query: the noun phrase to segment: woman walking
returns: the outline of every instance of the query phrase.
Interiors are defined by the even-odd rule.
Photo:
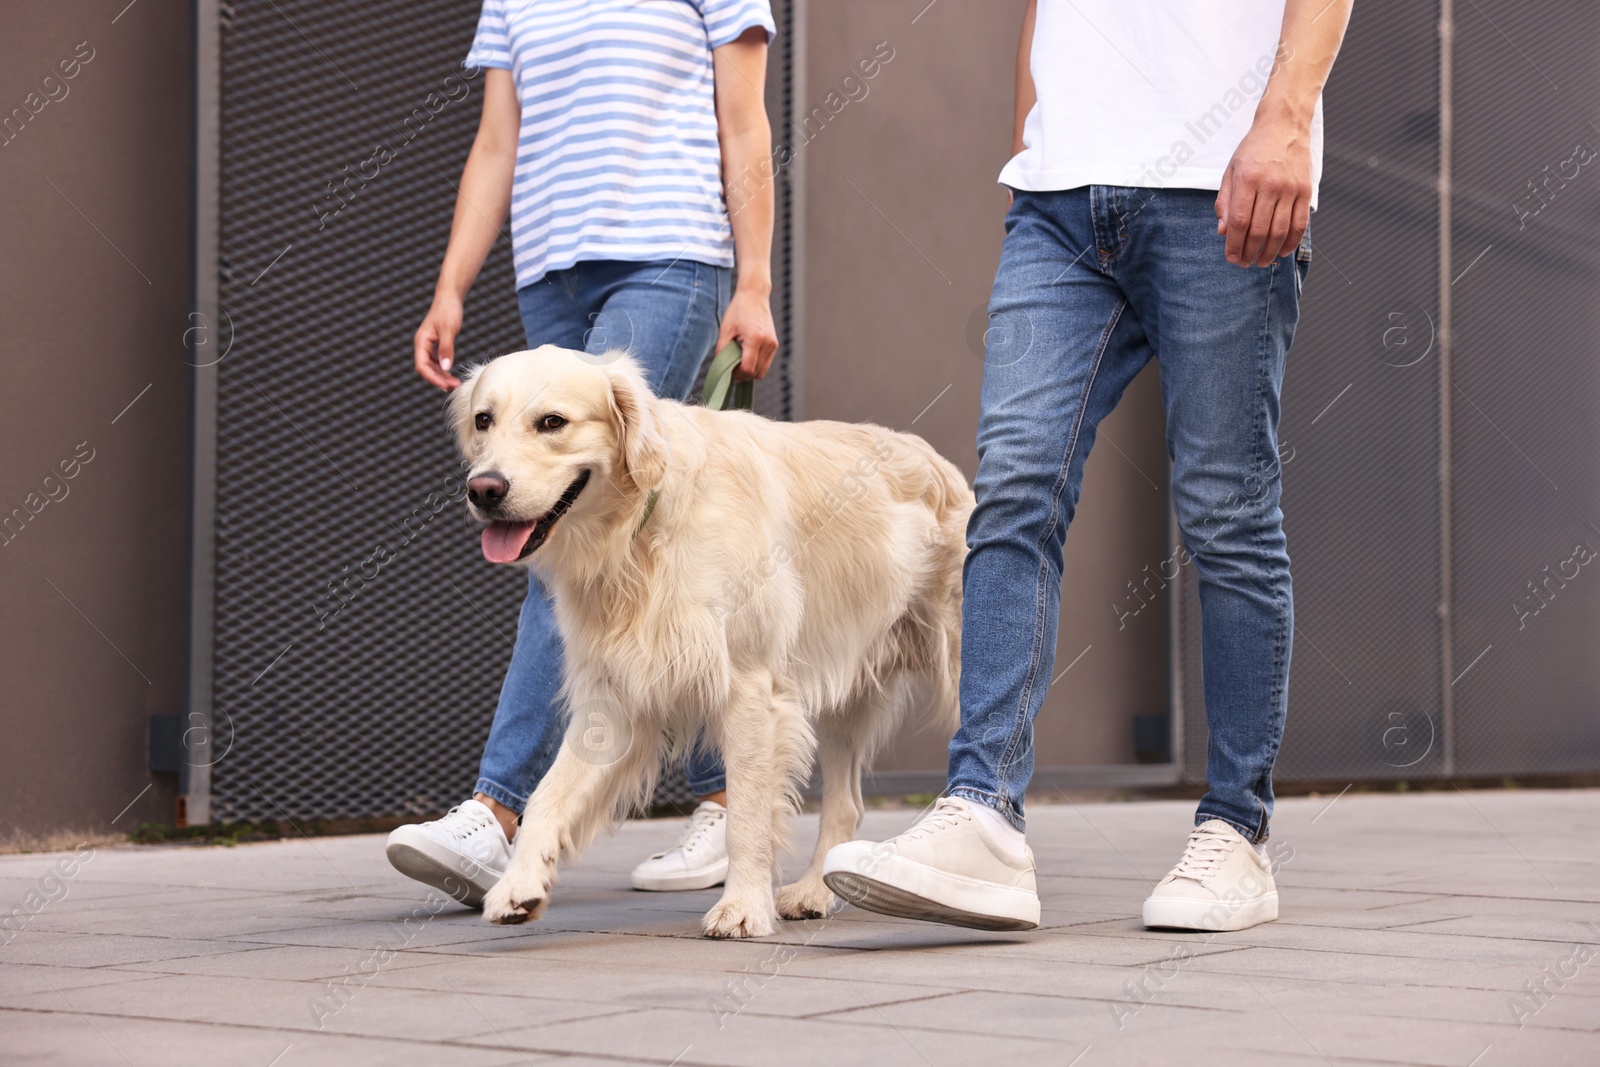
[[[414,337],[415,370],[446,392],[462,384],[452,373],[465,296],[509,215],[519,306],[529,348],[550,344],[592,353],[627,348],[659,395],[682,400],[694,385],[704,358],[733,339],[743,345],[742,380],[764,376],[778,345],[770,309],[772,198],[771,134],[763,103],[767,46],[775,29],[768,0],[486,0],[466,65],[485,69],[481,123],[460,182],[451,234],[431,307]],[[388,856],[398,870],[476,907],[504,870],[519,814],[556,754],[566,727],[554,700],[561,678],[561,648],[548,595],[530,571],[529,589],[473,796],[439,820],[399,827],[389,837]],[[689,782],[700,802],[676,848],[643,861],[632,875],[636,889],[703,889],[720,883],[727,869],[723,772],[715,754],[696,749],[688,761]]]

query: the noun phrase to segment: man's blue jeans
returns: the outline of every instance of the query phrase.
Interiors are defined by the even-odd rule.
[[[1175,513],[1200,583],[1205,709],[1210,729],[1208,784],[1195,821],[1223,819],[1252,841],[1265,840],[1273,801],[1271,774],[1283,731],[1293,623],[1290,573],[1280,507],[1279,400],[1285,360],[1296,326],[1311,244],[1265,268],[1242,269],[1226,262],[1210,191],[1097,187],[1015,195],[991,300],[978,439],[979,463],[965,565],[960,727],[950,746],[948,793],[993,806],[1022,828],[1024,792],[1034,771],[1032,727],[1054,673],[1064,543],[1097,427],[1150,358],[1158,360]]]
[[[631,351],[657,395],[683,400],[694,386],[701,365],[715,343],[722,315],[730,298],[730,270],[686,260],[669,263],[591,261],[551,273],[517,292],[529,348],[547,344],[596,353],[619,347]],[[530,570],[529,589],[520,614],[516,640],[474,789],[519,813],[554,760],[564,736],[566,718],[555,699],[561,678],[562,649],[548,593]],[[695,746],[686,767],[691,788],[699,796],[725,789],[724,771],[717,753]]]

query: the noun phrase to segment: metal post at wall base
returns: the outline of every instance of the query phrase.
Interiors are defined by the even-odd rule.
[[[188,621],[186,697],[181,729],[182,762],[179,771],[178,825],[207,825],[211,820],[212,731],[217,397],[218,372],[207,348],[207,358],[189,358],[192,366]],[[218,305],[220,94],[221,34],[219,0],[197,0],[194,11],[195,112],[193,117],[195,241],[191,266],[193,299],[185,336],[220,337],[222,311]]]
[[[1456,738],[1453,693],[1454,675],[1453,495],[1452,346],[1453,309],[1452,291],[1453,82],[1453,0],[1440,0],[1438,30],[1439,52],[1438,275],[1439,297],[1437,340],[1439,355],[1439,479],[1440,595],[1438,611],[1440,640],[1440,694],[1442,775],[1449,777],[1456,773]]]

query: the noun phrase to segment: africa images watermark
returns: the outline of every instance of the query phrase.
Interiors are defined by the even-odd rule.
[[[1577,978],[1582,968],[1592,961],[1595,955],[1595,943],[1580,943],[1572,946],[1571,951],[1552,964],[1544,966],[1536,979],[1531,979],[1524,983],[1522,995],[1508,998],[1506,1004],[1512,1020],[1520,1030],[1525,1027],[1527,1020],[1539,1014],[1569,982]],[[1584,920],[1583,925],[1600,940],[1600,925]]]
[[[832,911],[825,916],[804,919],[788,924],[789,928],[802,928],[807,934],[798,945],[786,942],[774,945],[771,952],[754,966],[747,964],[738,974],[726,980],[723,997],[708,1000],[707,1005],[719,1030],[724,1028],[728,1020],[742,1012],[768,984],[780,976],[783,970],[796,956],[800,948],[807,947],[842,910],[845,902],[856,903],[845,894],[840,894],[844,899],[837,901]],[[886,842],[875,842],[866,855],[855,862],[855,873],[870,878],[885,860],[896,855],[894,848]]]
[[[324,1029],[328,1020],[349,1007],[358,993],[375,979],[406,948],[412,944],[432,920],[454,898],[430,891],[423,905],[413,909],[400,925],[401,935],[395,944],[376,943],[368,955],[353,970],[347,964],[342,976],[325,981],[322,994],[308,997],[307,1006],[317,1030]],[[465,889],[447,875],[446,888]]]
[[[866,495],[866,480],[876,475],[883,464],[895,456],[895,449],[887,440],[878,439],[833,486],[824,492],[820,501],[801,517],[796,545],[779,539],[757,565],[737,575],[724,575],[722,595],[717,608],[719,619],[725,620],[737,614],[752,602],[758,589],[776,577],[816,536],[848,507]]]
[[[0,921],[0,947],[8,944],[30,924],[33,919],[50,905],[66,899],[70,893],[72,880],[79,872],[80,868],[94,859],[95,850],[85,842],[78,845],[72,853],[63,854],[57,861],[24,896],[22,902]]]
[[[750,202],[753,192],[770,186],[779,171],[789,166],[797,159],[799,151],[815,139],[852,103],[864,102],[871,90],[870,83],[896,55],[894,48],[886,41],[879,41],[871,54],[859,60],[824,96],[821,103],[789,124],[795,136],[778,142],[769,158],[760,161],[754,166],[744,165],[739,175],[725,182],[725,196],[730,217]]]
[[[1118,1029],[1123,1029],[1129,1019],[1135,1016],[1181,974],[1183,967],[1197,955],[1189,940],[1174,944],[1167,958],[1145,965],[1139,978],[1128,980],[1124,986],[1126,997],[1124,1002],[1112,1002],[1108,1006]],[[1247,899],[1260,890],[1259,880],[1253,873],[1245,877],[1242,887],[1235,887],[1213,905],[1207,915],[1218,927]],[[1274,875],[1295,858],[1295,849],[1284,841],[1268,848],[1269,871]],[[1201,945],[1208,945],[1221,933],[1221,929],[1212,929],[1202,940]]]
[[[1511,202],[1511,207],[1517,218],[1519,231],[1525,229],[1530,219],[1538,215],[1556,198],[1558,191],[1577,178],[1583,168],[1596,158],[1597,150],[1580,140],[1575,145],[1570,156],[1553,167],[1547,164],[1536,177],[1527,181],[1522,195]]]
[[[21,105],[14,107],[0,118],[0,147],[8,147],[52,103],[61,103],[69,96],[71,87],[68,83],[82,73],[82,68],[94,59],[97,53],[87,40],[76,45],[72,54],[58,61],[55,69],[39,78],[39,88],[30,90],[25,96]]]
[[[481,69],[463,64],[458,70],[452,71],[443,78],[443,91],[428,92],[421,106],[414,107],[395,130],[402,137],[392,146],[387,140],[379,141],[371,153],[356,163],[354,174],[348,164],[341,167],[341,176],[325,183],[327,192],[311,206],[317,218],[319,231],[325,228],[330,220],[341,212],[419,135],[432,119],[452,103],[464,100],[470,95],[470,81],[478,77]]]
[[[363,558],[355,564],[341,567],[339,576],[326,580],[327,591],[314,606],[317,619],[317,630],[321,631],[351,603],[369,583],[376,579],[384,567],[396,560],[403,549],[415,540],[430,523],[451,503],[465,499],[467,487],[460,474],[453,472],[444,478],[443,491],[433,491],[404,518],[396,529],[399,536],[392,547],[388,541],[381,541]]]
[[[1236,517],[1251,503],[1257,501],[1274,485],[1282,470],[1295,456],[1294,447],[1282,443],[1272,459],[1260,464],[1244,480],[1240,490],[1233,493],[1198,522],[1195,532],[1198,539],[1203,525],[1210,533],[1203,541],[1208,549],[1216,535],[1215,527],[1218,522]],[[1184,567],[1194,559],[1186,544],[1180,543],[1167,558],[1154,565],[1145,564],[1138,585],[1131,579],[1126,584],[1131,595],[1123,601],[1110,605],[1119,622],[1118,630],[1125,629],[1129,619],[1136,617],[1166,589],[1168,583],[1176,580]]]
[[[1537,576],[1526,583],[1528,594],[1513,601],[1511,606],[1517,617],[1519,631],[1526,629],[1530,621],[1553,603],[1558,593],[1579,576],[1585,566],[1596,558],[1597,552],[1585,541],[1578,541],[1569,557],[1555,565],[1545,564]]]
[[[1195,140],[1180,139],[1173,144],[1168,154],[1160,157],[1143,171],[1135,185],[1163,189],[1193,157],[1197,149],[1226,130],[1236,116],[1243,112],[1247,120],[1254,114],[1253,106],[1261,97],[1276,67],[1286,64],[1294,59],[1294,50],[1285,43],[1274,52],[1262,54],[1213,105],[1184,123],[1184,128]]]
[[[29,491],[24,497],[21,504],[0,517],[0,547],[7,547],[49,504],[63,502],[71,492],[70,482],[80,474],[83,466],[95,459],[96,452],[87,440],[77,445],[72,455],[59,461],[56,470],[41,477],[40,490]]]

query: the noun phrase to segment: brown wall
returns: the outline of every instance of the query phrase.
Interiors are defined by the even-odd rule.
[[[190,289],[192,74],[190,4],[140,3],[118,15],[120,4],[62,1],[9,6],[0,45],[0,111],[22,108],[27,120],[0,149],[0,194],[5,223],[0,255],[0,321],[4,321],[5,385],[0,391],[0,512],[38,507],[47,489],[61,497],[0,537],[0,572],[5,610],[0,629],[0,847],[82,832],[126,831],[142,820],[173,819],[173,781],[158,782],[146,769],[145,717],[179,711],[184,667],[185,556],[190,384],[182,343]],[[82,445],[93,458],[68,481],[44,481]],[[84,62],[69,81],[60,79],[59,62],[73,57],[81,42]]]
[[[797,137],[805,182],[802,416],[874,421],[920,433],[972,476],[974,472],[984,312],[999,255],[1007,197],[995,179],[1009,152],[1016,48],[1023,7],[1021,0],[998,2],[903,0],[811,0],[800,111],[837,109]],[[1165,557],[1165,458],[1154,369],[1141,377],[1109,420],[1087,465],[1084,495],[1067,544],[1064,605],[1056,672],[1090,648],[1048,696],[1036,736],[1039,767],[1133,762],[1131,717],[1166,709],[1165,603],[1153,603],[1120,631],[1111,605],[1128,597],[1124,584]],[[943,769],[946,737],[925,734],[906,738],[878,764],[883,770]],[[882,53],[880,41],[894,52],[872,79],[859,79],[858,62]]]

